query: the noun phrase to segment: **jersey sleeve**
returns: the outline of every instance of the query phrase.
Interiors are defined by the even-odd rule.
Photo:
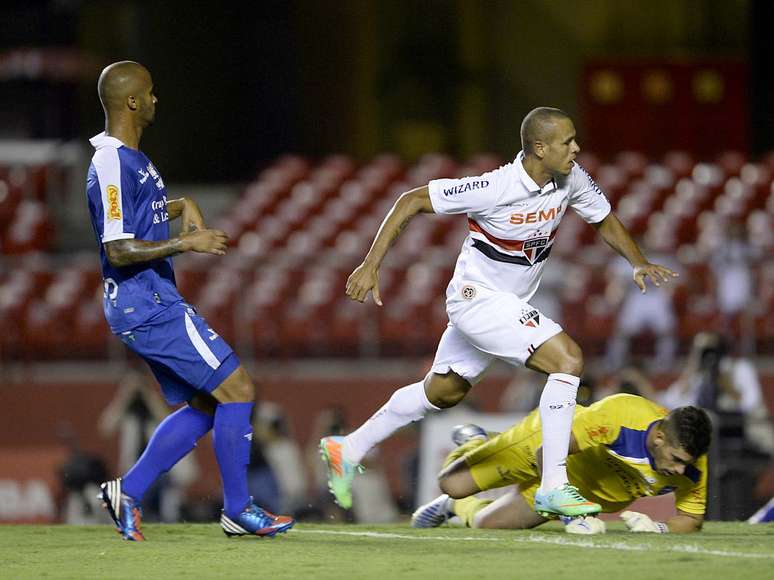
[[[581,165],[575,163],[570,176],[570,191],[568,203],[578,215],[588,223],[597,223],[603,220],[611,211],[611,206],[605,194]]]
[[[486,173],[480,176],[468,177],[457,179],[438,179],[430,181],[428,185],[429,193],[434,212],[440,214],[452,214],[481,213],[495,206],[504,191],[506,183],[503,167]]]
[[[675,491],[675,506],[677,510],[691,514],[698,515],[703,515],[706,510],[707,480],[708,478],[708,465],[707,456],[703,455],[695,464],[687,467],[685,472],[685,476],[687,483],[678,487]]]
[[[98,150],[92,160],[96,172],[98,191],[93,192],[96,197],[98,193],[102,211],[102,223],[101,242],[105,243],[113,240],[135,238],[135,210],[134,203],[137,184],[130,172],[122,170],[118,150],[111,147],[106,147]]]
[[[593,447],[612,444],[618,438],[621,428],[620,421],[613,421],[613,415],[602,400],[586,408],[579,407],[574,417],[572,428],[572,433],[578,445],[580,451]]]

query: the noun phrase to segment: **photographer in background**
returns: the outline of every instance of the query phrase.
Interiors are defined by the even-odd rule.
[[[686,405],[697,405],[713,412],[717,437],[711,451],[710,460],[713,467],[710,472],[712,493],[723,499],[711,507],[708,516],[713,519],[745,519],[760,506],[758,489],[767,464],[774,453],[774,433],[763,396],[756,368],[750,359],[729,352],[728,343],[717,334],[702,333],[696,336],[683,373],[667,390],[661,398],[661,403],[670,408]],[[733,341],[736,347],[740,341]]]
[[[696,405],[721,414],[740,413],[743,417],[745,439],[755,450],[770,455],[774,454],[774,434],[763,397],[757,370],[751,360],[743,356],[729,353],[728,344],[720,335],[709,333],[702,333],[696,336],[683,373],[667,390],[661,397],[661,403],[670,408],[686,405]]]

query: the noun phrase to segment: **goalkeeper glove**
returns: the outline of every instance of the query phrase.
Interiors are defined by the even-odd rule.
[[[630,511],[625,511],[620,514],[630,532],[662,533],[668,533],[668,528],[666,523],[654,521],[647,515],[642,513]]]
[[[604,521],[598,518],[591,516],[587,516],[585,517],[560,517],[561,521],[564,523],[566,532],[572,534],[587,535],[604,534],[606,531],[606,526]]]

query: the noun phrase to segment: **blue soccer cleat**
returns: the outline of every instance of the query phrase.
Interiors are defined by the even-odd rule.
[[[411,521],[411,526],[415,528],[432,528],[440,526],[451,518],[454,514],[450,509],[452,501],[447,494],[443,494],[430,502],[421,506],[412,514]]]
[[[117,478],[100,484],[100,498],[116,526],[118,532],[124,540],[133,541],[146,541],[141,529],[142,509],[139,502],[121,492],[121,478]]]
[[[250,503],[236,518],[231,518],[222,512],[220,523],[224,533],[229,537],[251,535],[263,537],[272,537],[279,533],[285,533],[294,526],[295,520],[288,516],[277,516],[261,508],[252,502],[252,497]]]

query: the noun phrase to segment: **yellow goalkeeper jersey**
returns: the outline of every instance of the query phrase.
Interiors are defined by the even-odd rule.
[[[656,422],[668,414],[666,408],[636,395],[619,394],[608,397],[586,408],[581,407],[576,411],[572,431],[581,451],[570,456],[567,461],[568,477],[588,500],[599,502],[606,511],[617,511],[624,508],[636,498],[674,492],[676,509],[691,514],[704,514],[706,505],[707,473],[707,458],[704,454],[693,464],[687,466],[683,475],[668,476],[657,473],[646,444],[647,435]]]
[[[581,451],[567,457],[568,478],[588,500],[599,503],[605,512],[621,511],[637,498],[675,492],[677,510],[696,515],[704,514],[706,505],[707,459],[705,454],[692,465],[687,466],[683,475],[666,476],[656,472],[646,445],[649,430],[669,413],[665,408],[639,396],[621,394],[608,397],[588,407],[577,406],[572,431]],[[540,416],[537,408],[521,422],[485,442],[474,440],[452,452],[446,462],[464,456],[473,478],[482,490],[516,484],[527,501],[534,506],[534,494],[540,483],[536,456],[542,444]]]

